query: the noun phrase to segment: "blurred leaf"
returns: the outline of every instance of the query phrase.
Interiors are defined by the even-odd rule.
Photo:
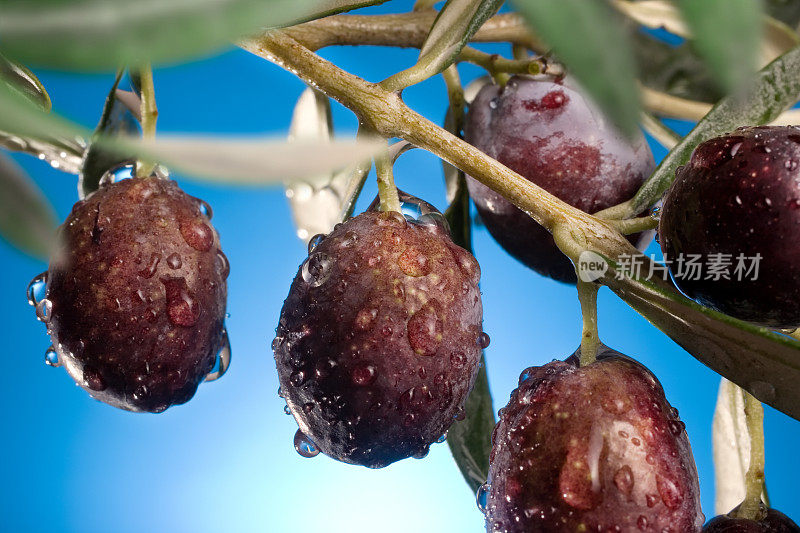
[[[747,390],[756,398],[794,418],[800,420],[800,363],[800,341],[765,328],[738,320],[700,305],[683,296],[671,284],[656,277],[650,280],[636,279],[626,275],[615,276],[620,266],[607,259],[610,267],[603,280],[618,296],[702,363],[732,382]],[[643,273],[650,272],[650,260],[639,253],[635,258]]]
[[[100,69],[115,69],[122,65],[133,65],[148,62],[172,61],[200,55],[226,45],[230,41],[262,28],[283,25],[300,19],[305,20],[379,2],[343,0],[155,0],[63,0],[56,2],[0,2],[0,44],[9,55],[32,64],[75,70]]]
[[[45,88],[35,75],[26,66],[10,60],[0,54],[0,78],[11,87],[18,90],[33,102],[37,104],[46,111],[50,110],[52,105],[50,98]]]
[[[38,258],[46,260],[49,254],[57,225],[54,210],[44,195],[26,173],[11,159],[0,152],[0,235],[16,247]]]
[[[20,137],[38,139],[46,141],[53,138],[73,139],[77,137],[88,137],[86,129],[76,124],[70,122],[53,113],[47,113],[18,92],[9,88],[7,84],[0,84],[0,131]]]
[[[634,214],[642,212],[657,201],[669,187],[673,180],[678,167],[686,163],[695,147],[706,140],[732,131],[739,126],[765,124],[774,120],[781,112],[795,104],[800,97],[800,47],[791,50],[762,69],[742,93],[728,96],[717,103],[711,110],[695,127],[662,161],[656,170],[640,189],[630,202],[630,212]]]
[[[720,383],[717,402],[713,420],[713,456],[715,475],[715,514],[726,514],[743,501],[746,493],[745,475],[749,465],[750,440],[745,417],[743,391],[737,386],[723,378]]]
[[[729,91],[737,90],[755,70],[759,44],[761,39],[761,25],[752,23],[761,19],[760,3],[753,0],[679,0],[679,5],[693,37],[693,43],[699,53],[703,56],[723,88]]]
[[[352,165],[342,170],[313,177],[314,186],[306,182],[295,181],[287,182],[285,188],[297,230],[298,237],[306,243],[316,234],[327,234],[343,219],[348,188],[352,179],[359,180],[362,184],[366,174],[355,173]],[[330,102],[327,96],[309,87],[301,95],[295,106],[288,138],[293,141],[329,142],[333,135]]]
[[[715,83],[706,67],[688,43],[672,46],[642,31],[634,31],[633,36],[635,45],[634,50],[640,74],[640,81],[647,87],[678,97],[709,103],[718,101],[723,95]]]
[[[640,111],[639,95],[634,82],[635,74],[635,63],[631,46],[623,25],[616,20],[604,2],[580,0],[515,0],[516,6],[532,27],[555,52],[597,103],[602,108],[624,133],[631,135],[635,131]]]
[[[372,141],[287,141],[249,138],[240,139],[180,136],[160,136],[153,140],[137,139],[101,139],[104,145],[120,151],[124,154],[130,152],[150,160],[158,161],[193,178],[228,185],[275,185],[292,180],[305,181],[310,188],[325,186],[325,179],[321,177],[369,158],[381,150],[385,144]]]
[[[125,156],[119,152],[106,150],[101,145],[94,142],[99,136],[134,135],[140,131],[139,120],[134,114],[134,110],[139,114],[140,100],[136,93],[118,89],[124,72],[121,68],[117,74],[111,89],[105,101],[100,120],[85,156],[79,179],[79,189],[82,196],[88,195],[99,187],[100,180],[107,171],[135,158],[131,155]]]

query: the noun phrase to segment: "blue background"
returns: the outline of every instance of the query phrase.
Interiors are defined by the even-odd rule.
[[[2,321],[6,336],[5,369],[0,375],[0,409],[2,413],[0,517],[5,531],[251,531],[402,532],[483,531],[483,519],[445,444],[435,445],[425,460],[407,459],[377,472],[336,462],[321,455],[311,460],[300,457],[291,446],[296,423],[284,413],[269,345],[289,284],[305,254],[305,247],[297,238],[282,190],[201,185],[175,175],[187,192],[209,201],[230,263],[228,329],[234,350],[231,370],[218,382],[202,385],[192,402],[157,415],[130,414],[96,402],[70,380],[63,369],[48,368],[42,359],[49,340],[24,295],[27,281],[47,266],[0,242]],[[580,340],[580,313],[575,290],[536,275],[507,256],[482,228],[476,228],[474,248],[481,265],[485,329],[493,338],[486,357],[496,410],[505,404],[522,368],[571,354]],[[286,135],[294,102],[304,87],[296,78],[273,65],[238,49],[231,49],[212,57],[155,71],[160,131]],[[719,379],[604,288],[600,297],[600,333],[605,343],[642,361],[655,372],[687,426],[699,471],[705,513],[713,515],[713,467],[711,459],[711,422]],[[800,505],[796,497],[795,445],[800,441],[800,423],[766,407],[767,477],[773,506],[800,521]],[[114,75],[82,75],[36,70],[52,97],[56,111],[93,128]],[[373,82],[414,63],[417,51],[379,48],[327,48],[322,55]],[[440,162],[417,149],[401,157],[395,170],[399,187],[445,208]],[[32,157],[15,156],[50,198],[62,220],[77,199],[76,177],[55,171]],[[446,103],[444,84],[438,77],[405,91],[406,102],[433,120],[441,120]],[[338,132],[351,135],[357,125],[353,115],[336,104],[333,113]],[[376,193],[372,178],[359,204],[362,210]],[[482,74],[479,69],[466,65],[461,72],[465,81]],[[658,160],[666,153],[659,145],[652,145]],[[508,52],[503,46],[483,49]]]

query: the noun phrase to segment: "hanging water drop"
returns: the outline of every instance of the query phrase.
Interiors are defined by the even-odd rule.
[[[488,334],[484,332],[481,332],[478,337],[476,342],[481,349],[485,349],[489,346],[490,342],[490,338]]]
[[[222,342],[221,347],[216,356],[214,366],[205,379],[206,382],[217,380],[225,374],[230,365],[231,357],[231,349],[229,339],[226,328],[223,328],[222,337]]]
[[[320,233],[314,236],[309,240],[308,247],[308,253],[311,254],[318,245],[326,238],[325,234]]]
[[[52,313],[52,301],[46,298],[39,301],[36,305],[36,314],[38,319],[42,322],[47,323],[50,321]]]
[[[488,497],[491,487],[490,483],[483,483],[478,489],[476,495],[476,502],[479,509],[481,513],[485,514],[487,509],[488,501]]]
[[[317,287],[323,284],[330,276],[332,263],[328,255],[323,253],[313,253],[308,258],[302,267],[302,278],[312,287]]]
[[[320,453],[318,449],[311,439],[306,436],[302,431],[298,429],[294,437],[294,447],[298,454],[306,458],[311,458],[316,456]]]
[[[283,409],[285,415],[292,415],[290,407],[286,404]]]
[[[54,347],[52,345],[45,351],[45,363],[52,367],[58,367],[62,365],[59,359],[58,354]]]
[[[445,442],[447,438],[447,432],[446,432],[440,436],[435,442],[440,444]]]
[[[26,290],[28,303],[32,306],[37,306],[40,301],[44,298],[46,292],[47,274],[47,270],[34,277],[29,283]]]

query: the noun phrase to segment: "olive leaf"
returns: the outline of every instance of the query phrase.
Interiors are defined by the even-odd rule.
[[[119,85],[125,70],[119,69],[111,89],[105,101],[100,120],[85,155],[79,178],[79,190],[82,196],[88,195],[99,187],[100,180],[107,171],[134,158],[130,156],[126,156],[118,152],[105,150],[100,144],[94,142],[98,137],[106,135],[132,135],[140,132],[139,118],[140,100],[136,92],[120,90]]]
[[[709,139],[731,131],[740,126],[765,124],[774,120],[785,110],[795,104],[800,96],[800,47],[796,47],[784,54],[762,69],[747,86],[746,90],[726,97],[718,102],[704,118],[671,150],[636,194],[628,203],[625,214],[636,214],[642,212],[661,198],[674,179],[676,169],[687,162],[692,152],[697,145]]]
[[[43,85],[39,80],[28,68],[21,64],[8,59],[0,53],[0,79],[11,87],[19,91],[32,101],[40,106],[43,110],[50,111],[52,104],[49,96]]]
[[[562,0],[555,2],[548,0],[515,0],[515,4],[530,25],[554,51],[598,104],[624,133],[631,135],[635,131],[640,109],[640,102],[635,83],[635,62],[628,36],[622,24],[615,18],[604,2],[589,2],[582,0]]]
[[[307,20],[384,1],[324,0],[188,0],[174,1],[151,0],[73,0],[69,2],[4,2],[0,4],[0,43],[10,56],[32,64],[68,69],[115,69],[119,66],[180,59],[197,56],[225,45],[231,40],[265,27],[272,27],[300,20]]]
[[[755,70],[759,43],[761,39],[761,26],[752,22],[761,18],[760,4],[751,0],[679,0],[678,4],[693,36],[693,44],[715,74],[723,88],[729,91],[737,90]]]
[[[462,49],[485,21],[497,12],[505,0],[448,0],[438,14],[421,49],[416,64],[412,67],[396,74],[382,83],[392,87],[393,80],[397,80],[401,88],[426,79],[439,73],[452,64]]]
[[[0,235],[17,248],[40,259],[46,259],[49,255],[57,224],[54,210],[46,198],[31,179],[14,161],[4,154],[0,152]]]
[[[326,182],[324,176],[368,159],[386,147],[383,143],[368,140],[294,141],[273,140],[266,138],[224,138],[189,136],[169,136],[163,135],[153,139],[118,139],[103,137],[99,139],[106,147],[125,153],[132,153],[148,160],[158,161],[166,166],[182,172],[189,178],[227,185],[276,185],[293,180],[302,180],[312,187],[323,187]]]
[[[447,434],[447,441],[454,459],[467,483],[474,492],[487,480],[491,447],[491,434],[496,422],[487,372],[485,356],[481,354],[481,363],[475,383],[464,406],[464,419],[453,423]],[[463,172],[443,161],[448,197],[450,203],[444,214],[448,222],[453,240],[458,245],[472,253],[470,207],[465,176]],[[452,119],[452,112],[449,107],[444,127],[459,136]],[[468,87],[468,102],[474,97],[473,91]]]
[[[654,266],[648,257],[638,254],[630,260],[642,268],[621,268],[618,263],[606,258],[609,268],[603,277],[603,282],[624,301],[706,366],[748,391],[759,400],[800,421],[800,389],[796,385],[800,379],[800,340],[728,316],[695,303],[681,294],[668,282],[656,276],[646,280],[642,275],[664,270]]]
[[[715,514],[726,514],[743,501],[746,494],[745,475],[749,465],[750,440],[746,422],[742,389],[723,378],[720,383],[716,407],[713,420],[713,433],[712,438],[715,473]]]

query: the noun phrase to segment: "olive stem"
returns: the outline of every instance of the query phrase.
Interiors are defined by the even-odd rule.
[[[451,65],[441,73],[446,85],[449,104],[454,126],[454,131],[460,134],[463,130],[465,119],[465,115],[464,111],[465,101],[464,93],[458,70],[456,65]]]
[[[414,12],[430,10],[435,10],[435,4],[440,0],[416,0],[413,9]]]
[[[580,366],[582,367],[591,364],[596,361],[597,350],[600,343],[599,339],[597,319],[597,296],[600,286],[592,282],[587,282],[579,280],[577,284],[578,295],[581,307],[582,319],[582,330],[580,354]]]
[[[468,46],[463,48],[458,58],[458,62],[468,62],[482,67],[494,76],[496,73],[517,74],[551,74],[555,76],[563,74],[563,69],[558,65],[550,63],[541,56],[533,58],[517,59],[510,59],[494,54],[489,54]]]
[[[382,211],[390,211],[401,212],[401,209],[398,192],[394,182],[393,173],[393,165],[387,150],[375,158],[375,162],[380,203],[379,209]]]
[[[155,96],[155,92],[151,64],[145,64],[140,68],[141,90],[141,121],[143,138],[147,140],[155,138],[158,113]],[[137,161],[136,176],[141,178],[152,176],[155,167],[155,163],[150,161],[141,161]]]
[[[745,499],[735,512],[736,518],[743,518],[757,521],[763,518],[762,495],[764,489],[765,479],[764,471],[765,465],[764,431],[763,422],[763,405],[747,391],[743,391],[745,403],[744,405],[746,422],[750,441],[750,460],[748,469],[745,475],[745,482],[746,492]]]
[[[624,235],[628,235],[654,229],[658,226],[658,220],[651,216],[644,216],[635,218],[620,220],[611,220],[611,224],[621,233]]]

